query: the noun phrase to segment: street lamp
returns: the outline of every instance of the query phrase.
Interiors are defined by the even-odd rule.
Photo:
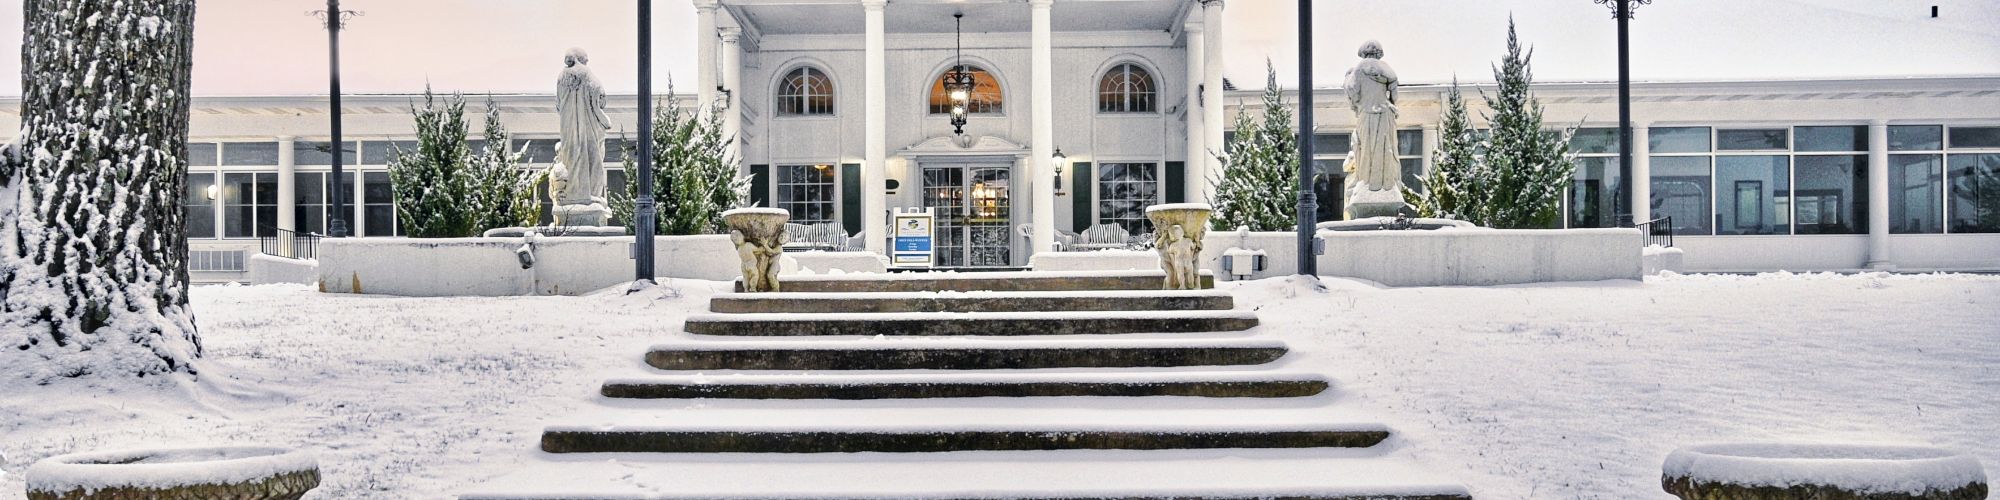
[[[328,221],[328,235],[334,237],[348,237],[347,221],[348,217],[343,172],[342,110],[339,68],[339,33],[350,18],[365,15],[360,11],[340,10],[339,0],[327,0],[326,10],[307,12],[322,20],[328,32],[329,39],[329,113],[331,117],[330,130],[331,139],[330,144],[332,182],[329,187],[333,201],[331,214]]]
[[[1297,272],[1301,275],[1317,278],[1315,220],[1318,205],[1313,187],[1313,145],[1314,112],[1312,50],[1312,0],[1298,0],[1298,36],[1300,52],[1299,95],[1299,121],[1298,144],[1299,150],[1297,220]]]
[[[1059,197],[1067,194],[1063,189],[1062,173],[1068,161],[1067,157],[1062,152],[1058,146],[1052,156],[1051,163],[1053,169],[1055,190],[1053,194]]]
[[[651,85],[651,0],[637,0],[638,88],[638,152],[637,198],[634,202],[635,240],[634,244],[635,282],[653,283],[656,276],[654,254],[657,210],[654,196],[653,103]],[[700,36],[713,36],[709,33]]]
[[[1618,55],[1618,85],[1620,156],[1619,164],[1620,180],[1615,199],[1618,227],[1631,227],[1635,225],[1632,208],[1633,179],[1632,134],[1629,64],[1629,38],[1628,25],[1632,15],[1632,10],[1638,6],[1650,4],[1653,0],[1592,0],[1597,4],[1606,5],[1613,9],[1613,14],[1617,21]]]

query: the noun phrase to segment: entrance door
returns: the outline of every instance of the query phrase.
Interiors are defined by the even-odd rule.
[[[936,210],[936,233],[935,248],[938,267],[1007,266],[1011,264],[1011,222],[1010,191],[1011,164],[925,164],[922,169],[924,206]]]

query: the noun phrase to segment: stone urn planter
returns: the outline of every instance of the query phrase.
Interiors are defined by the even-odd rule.
[[[724,223],[730,230],[731,240],[741,261],[743,292],[779,292],[778,278],[779,272],[778,264],[787,238],[783,227],[789,219],[789,212],[783,209],[769,208],[740,208],[723,212]]]
[[[30,467],[26,473],[27,497],[31,500],[106,500],[149,499],[186,500],[297,500],[320,483],[317,460],[310,454],[281,448],[259,447],[212,447],[79,453],[47,458]]]
[[[1146,213],[1154,228],[1154,246],[1160,257],[1160,264],[1165,274],[1164,290],[1188,290],[1201,288],[1199,257],[1202,250],[1202,242],[1213,208],[1203,203],[1158,204],[1147,208]]]
[[[1967,455],[1930,447],[1870,445],[1789,443],[1735,443],[1692,446],[1673,451],[1664,462],[1662,482],[1665,491],[1686,500],[1811,500],[1984,500],[1989,491],[1981,463]]]

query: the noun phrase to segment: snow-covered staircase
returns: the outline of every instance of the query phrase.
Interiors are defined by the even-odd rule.
[[[628,498],[1221,498],[1460,499],[1466,491],[1379,450],[1394,431],[1381,423],[1342,417],[1336,385],[1319,374],[1283,370],[1284,343],[1256,335],[1257,318],[1220,290],[1158,291],[1159,272],[896,275],[886,279],[831,278],[786,280],[785,293],[717,295],[709,313],[688,318],[687,329],[695,338],[656,345],[644,357],[661,375],[607,380],[600,391],[608,411],[549,426],[541,436],[546,462],[464,496],[469,499]]]

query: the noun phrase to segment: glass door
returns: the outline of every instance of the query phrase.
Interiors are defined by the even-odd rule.
[[[936,258],[939,267],[986,267],[1011,265],[1011,217],[1010,194],[1011,165],[969,164],[923,165],[923,202],[925,207],[934,209],[936,214]]]

